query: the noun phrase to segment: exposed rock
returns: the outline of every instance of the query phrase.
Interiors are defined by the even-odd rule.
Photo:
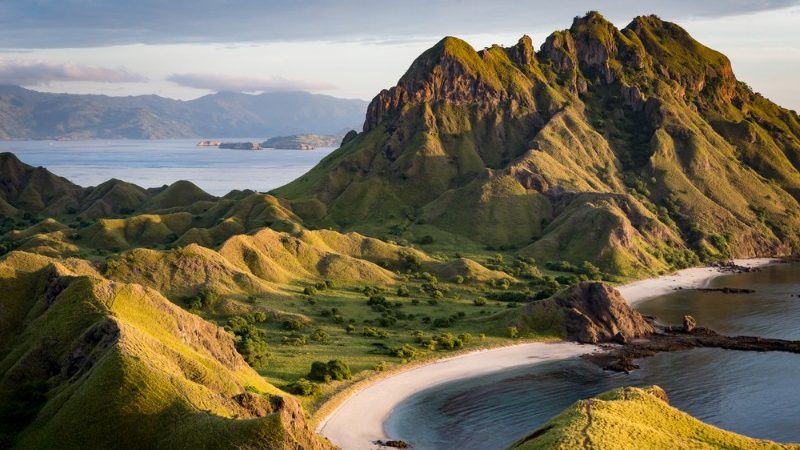
[[[690,333],[694,331],[696,327],[696,320],[690,315],[685,315],[683,318],[683,331],[687,333]]]
[[[695,290],[703,292],[719,292],[727,294],[738,294],[755,293],[755,290],[751,289],[743,288],[723,287],[721,288],[696,288]]]
[[[582,343],[623,342],[650,334],[654,332],[653,326],[645,320],[642,315],[627,304],[619,292],[609,286],[599,282],[583,282],[576,285],[572,289],[554,297],[555,303],[565,309],[565,327],[567,339],[574,340]]]
[[[709,329],[695,326],[693,317],[687,315],[682,326],[666,327],[647,337],[630,342],[620,347],[609,347],[605,353],[595,353],[584,357],[607,370],[627,372],[640,368],[634,360],[652,356],[659,353],[684,350],[701,347],[708,348],[720,348],[732,350],[765,352],[766,351],[778,351],[794,353],[800,353],[800,341],[764,338],[757,336],[726,336]]]

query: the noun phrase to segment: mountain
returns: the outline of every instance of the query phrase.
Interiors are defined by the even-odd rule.
[[[362,122],[366,104],[363,100],[345,99],[303,92],[278,92],[255,95],[227,92],[212,94],[188,101],[174,100],[153,95],[121,97],[43,93],[14,86],[0,86],[0,138],[5,139],[112,139],[117,138],[140,139],[263,136],[303,133],[333,134],[352,127]]]
[[[604,449],[647,448],[716,449],[722,448],[735,449],[790,449],[798,446],[750,438],[709,425],[669,405],[667,395],[659,386],[645,388],[626,387],[614,390],[590,399],[578,401],[538,430],[512,445],[508,450],[563,449],[586,448]]]
[[[333,226],[394,239],[417,240],[426,235],[451,247],[508,250],[544,261],[592,262],[611,273],[629,276],[657,273],[707,260],[791,253],[800,250],[800,118],[795,112],[779,107],[736,79],[728,58],[696,41],[683,28],[654,16],[638,17],[621,31],[595,11],[576,18],[569,29],[552,33],[537,52],[527,35],[512,47],[494,46],[478,51],[462,40],[448,36],[418,57],[395,86],[378,94],[369,105],[363,131],[323,160],[307,174],[274,193],[291,200],[296,213],[317,226]]]

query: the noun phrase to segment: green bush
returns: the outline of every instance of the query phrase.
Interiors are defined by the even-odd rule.
[[[290,393],[295,395],[306,396],[316,395],[321,393],[321,389],[319,385],[308,380],[304,378],[301,378],[296,381],[288,385],[286,390]]]
[[[327,362],[327,363],[316,361],[312,363],[308,378],[316,381],[329,382],[333,380],[347,380],[353,378],[350,369],[347,364],[340,360],[335,359]]]
[[[321,329],[317,329],[310,335],[310,339],[313,341],[321,343],[326,343],[329,341],[329,337],[328,333]]]
[[[265,366],[269,355],[267,342],[265,333],[254,325],[255,319],[253,316],[244,317],[240,316],[235,316],[229,319],[225,329],[235,336],[235,346],[237,350],[243,357],[247,363],[256,368],[261,368]]]
[[[304,325],[300,320],[293,319],[291,320],[286,320],[282,323],[282,327],[286,330],[293,331],[297,331],[302,329]]]

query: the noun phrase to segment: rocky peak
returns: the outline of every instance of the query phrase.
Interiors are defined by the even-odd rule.
[[[368,107],[364,131],[372,130],[387,117],[401,110],[407,103],[446,102],[451,105],[468,105],[486,109],[499,104],[515,94],[506,91],[496,68],[492,64],[486,51],[478,52],[463,40],[452,37],[445,37],[415,60],[396,86],[388,90],[384,90],[375,97]],[[530,44],[530,54],[524,48],[522,57],[533,57],[532,44]]]
[[[520,66],[524,68],[530,69],[534,67],[536,63],[536,55],[531,38],[527,35],[523,35],[518,41],[516,45],[508,49],[508,54],[510,59]]]
[[[625,29],[636,35],[647,53],[653,60],[652,66],[657,76],[677,82],[680,87],[690,94],[727,102],[735,96],[738,83],[734,75],[730,62],[727,57],[697,42],[691,35],[678,25],[661,20],[657,15],[636,17]]]

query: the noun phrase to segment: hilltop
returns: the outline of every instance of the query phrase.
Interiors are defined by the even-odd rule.
[[[536,431],[512,445],[508,450],[561,449],[588,448],[603,449],[631,448],[730,449],[780,449],[799,448],[795,445],[781,444],[765,440],[754,439],[711,426],[669,405],[667,395],[660,387],[653,386],[648,388],[627,387],[613,390],[593,398],[577,402]]]
[[[446,37],[417,58],[395,86],[378,94],[369,105],[363,130],[308,173],[273,193],[292,201],[294,211],[310,224],[352,230],[390,239],[417,240],[426,235],[449,246],[506,251],[540,260],[590,261],[611,273],[630,276],[658,273],[708,260],[792,253],[800,249],[800,119],[796,113],[777,106],[736,79],[727,57],[700,44],[680,27],[654,16],[638,17],[620,30],[596,12],[591,12],[575,20],[569,29],[552,33],[537,52],[527,35],[512,47],[494,46],[477,51],[459,38]]]
[[[154,139],[265,136],[296,133],[337,133],[361,123],[367,103],[356,99],[345,99],[304,92],[274,92],[255,95],[230,92],[221,92],[186,101],[177,100],[153,95],[118,97],[94,95],[56,94],[35,91],[16,86],[0,86],[0,139]]]

